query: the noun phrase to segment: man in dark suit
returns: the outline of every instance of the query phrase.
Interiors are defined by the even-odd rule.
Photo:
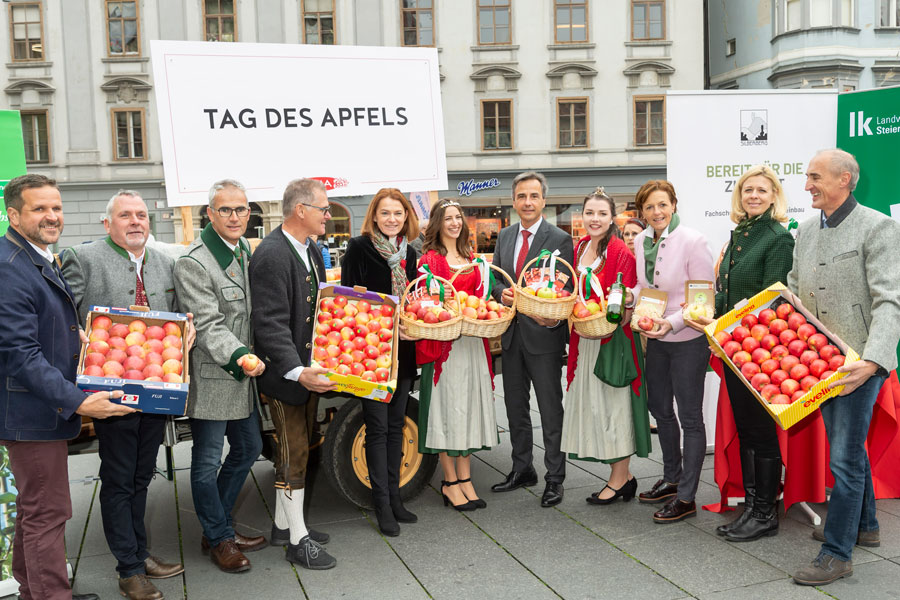
[[[95,594],[73,595],[67,576],[64,536],[65,522],[71,517],[66,440],[76,437],[81,428],[80,414],[99,419],[132,413],[134,409],[110,402],[110,397],[121,397],[122,392],[99,392],[87,396],[74,384],[81,341],[77,309],[70,290],[60,274],[48,246],[57,242],[64,225],[61,196],[54,180],[31,173],[12,179],[4,190],[10,228],[0,242],[0,287],[3,291],[0,313],[0,442],[7,448],[18,494],[13,554],[13,575],[20,585],[19,597],[25,600],[97,599]]]
[[[503,492],[537,484],[537,475],[532,464],[533,435],[529,409],[531,384],[535,389],[540,414],[545,449],[546,485],[541,501],[541,506],[548,507],[561,503],[563,496],[563,481],[565,477],[565,456],[560,450],[563,415],[561,382],[564,351],[568,335],[565,322],[518,315],[502,337],[502,369],[504,393],[512,447],[512,470],[504,481],[491,487],[494,492]],[[546,178],[539,173],[531,171],[518,175],[513,181],[513,204],[521,223],[500,230],[492,264],[507,272],[513,280],[517,280],[523,265],[535,258],[542,250],[559,251],[559,257],[573,263],[573,243],[570,235],[544,220],[542,216],[547,190]],[[493,293],[506,305],[512,305],[514,290],[499,279]],[[568,282],[567,286],[570,290],[575,282]]]
[[[165,415],[138,412],[126,416],[101,420],[94,423],[99,442],[101,487],[99,497],[105,537],[112,553],[116,557],[120,592],[131,600],[157,600],[164,596],[149,580],[172,577],[185,571],[181,564],[165,562],[147,552],[148,538],[144,522],[148,488],[153,477],[167,419]],[[104,222],[108,237],[97,241],[73,247],[65,252],[62,259],[62,271],[72,291],[82,323],[92,306],[147,306],[150,310],[172,312],[177,309],[172,258],[147,246],[151,225],[146,204],[136,191],[120,190],[109,201]],[[185,348],[190,348],[192,327],[188,326]]]
[[[267,367],[258,383],[260,392],[266,396],[275,428],[278,447],[275,453],[276,510],[271,537],[272,545],[288,545],[286,560],[308,569],[328,569],[334,567],[337,561],[320,546],[328,541],[329,535],[307,528],[303,515],[304,494],[310,440],[318,406],[317,394],[332,390],[335,385],[325,377],[326,369],[309,366],[318,284],[326,280],[323,260],[310,236],[323,236],[330,215],[329,204],[323,184],[310,178],[289,182],[283,196],[283,224],[264,238],[253,255],[249,268],[251,295],[255,300],[251,316],[256,348]]]

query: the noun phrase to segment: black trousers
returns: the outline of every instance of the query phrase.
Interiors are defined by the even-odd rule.
[[[742,382],[737,375],[728,368],[724,368],[724,378],[730,401],[741,448],[753,449],[756,456],[763,458],[780,458],[780,448],[776,431],[776,423]]]
[[[563,416],[563,396],[561,380],[563,371],[562,355],[558,353],[533,354],[526,348],[518,329],[515,329],[508,348],[502,354],[502,371],[504,394],[512,448],[513,471],[528,472],[533,466],[533,431],[530,413],[530,388],[534,387],[541,419],[544,448],[545,478],[547,482],[562,483],[565,478],[565,455],[560,451]]]
[[[153,477],[160,445],[163,440],[166,416],[136,412],[128,415],[94,420],[94,426],[99,442],[101,488],[99,495],[101,512],[105,536],[110,550],[118,562],[117,571],[123,579],[144,572],[144,560],[150,555],[147,551],[147,535],[144,522],[148,486]]]
[[[407,378],[399,378],[397,390],[388,403],[365,399],[361,400],[364,420],[366,426],[365,443],[366,458],[374,504],[376,506],[388,504],[391,496],[399,496],[399,472],[403,450],[403,429],[409,392],[411,388],[412,380]]]

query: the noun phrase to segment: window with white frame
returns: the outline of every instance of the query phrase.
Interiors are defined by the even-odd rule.
[[[879,8],[880,16],[879,22],[881,27],[900,27],[900,0],[880,0],[880,4]]]
[[[129,109],[112,109],[112,119],[114,143],[114,160],[120,161],[131,160],[146,160],[146,155],[144,120],[144,113],[142,109],[135,110]]]

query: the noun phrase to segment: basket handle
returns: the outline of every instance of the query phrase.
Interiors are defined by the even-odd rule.
[[[440,300],[443,305],[445,295],[444,284],[450,287],[453,296],[453,300],[457,302],[458,309],[458,302],[456,298],[457,291],[450,281],[432,273],[427,265],[423,265],[420,269],[423,274],[409,282],[401,299],[401,305],[412,289],[419,283],[425,279],[427,287],[430,295],[430,286],[433,280],[437,280],[440,286]]]
[[[590,297],[591,293],[595,291],[602,301],[605,297],[600,283],[597,277],[593,272],[592,267],[586,267],[585,272],[579,275],[578,284],[578,296],[582,303],[586,303]]]
[[[562,263],[569,271],[572,275],[572,280],[577,282],[578,274],[572,266],[572,265],[558,255],[558,251],[551,252],[543,249],[539,255],[525,264],[520,272],[517,284],[521,288],[524,281],[524,276],[530,266],[536,262],[547,257],[551,257],[551,265],[553,269],[548,287],[552,286],[554,280],[552,274],[557,270],[555,263]]]
[[[515,281],[502,269],[484,260],[483,264],[487,266],[490,272],[489,283],[491,289],[496,283],[496,279],[492,271],[496,271],[509,283],[508,287],[513,288],[515,285]],[[482,262],[477,257],[475,263],[470,263],[462,266],[454,273],[449,282],[452,284],[459,275],[470,267],[475,268],[481,268]],[[514,310],[516,306],[517,298],[513,294],[513,302],[509,307]],[[483,297],[487,300],[489,296],[489,292]],[[482,255],[481,259],[485,259]]]

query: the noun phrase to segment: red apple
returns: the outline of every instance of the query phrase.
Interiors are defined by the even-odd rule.
[[[758,317],[754,314],[751,313],[744,316],[741,321],[741,325],[746,328],[750,329],[758,324]]]
[[[373,319],[366,323],[366,327],[369,333],[377,333],[381,328],[381,324],[379,320],[375,320]],[[418,319],[418,315],[415,313],[408,313],[411,319],[416,320]]]
[[[340,329],[340,335],[343,340],[352,340],[355,336],[355,332],[349,327],[345,326]]]
[[[392,317],[395,309],[391,306],[386,304],[380,307],[380,315],[386,317]]]
[[[164,360],[161,354],[156,352],[148,352],[145,357],[146,364],[153,364],[162,365]]]
[[[656,325],[651,318],[647,316],[643,316],[638,319],[638,327],[645,331],[652,331]],[[466,311],[465,308],[463,311],[464,315]]]
[[[124,369],[121,363],[114,361],[110,360],[105,363],[102,367],[103,372],[105,376],[110,377],[120,377],[124,373]]]
[[[340,364],[349,366],[354,362],[352,356],[348,353],[341,353],[338,358]]]
[[[746,337],[742,342],[742,350],[753,353],[752,352],[759,348],[759,342],[755,338],[751,337]]]
[[[106,375],[101,366],[95,365],[91,365],[84,368],[83,374],[89,376],[95,376],[102,377],[106,376]]]
[[[389,355],[385,354],[381,354],[376,360],[376,363],[378,367],[386,368],[390,368],[392,364],[392,361]]]
[[[165,361],[162,366],[163,372],[167,374],[169,373],[173,373],[181,375],[182,371],[182,363],[178,360],[171,359]]]
[[[351,372],[353,376],[354,375],[358,377],[362,375],[365,370],[364,366],[360,362],[355,362],[350,365]]]
[[[800,385],[802,390],[807,391],[819,382],[818,378],[811,375],[805,377],[800,380]]]
[[[724,346],[727,342],[731,341],[732,337],[727,331],[723,330],[715,333],[714,337],[719,345],[724,348]]]
[[[760,363],[761,372],[771,376],[771,374],[778,370],[780,365],[778,360],[772,359],[771,358]]]
[[[767,350],[771,350],[775,347],[779,345],[779,339],[775,335],[769,334],[765,334],[760,341],[760,346]]]
[[[142,333],[138,331],[132,331],[124,339],[126,346],[140,345],[144,344],[147,340],[146,336]]]
[[[750,332],[751,337],[752,337],[758,341],[761,341],[769,332],[767,327],[760,324],[758,324],[751,327]]]
[[[776,309],[776,314],[778,318],[786,320],[790,314],[794,313],[794,307],[788,303],[784,303],[779,305]]]
[[[735,352],[731,358],[733,363],[738,367],[742,367],[746,363],[752,362],[752,359],[750,353],[742,350],[742,351]]]
[[[127,372],[128,371],[133,370],[142,371],[146,364],[143,358],[135,356],[128,356],[123,363],[123,366]]]
[[[104,315],[100,315],[95,317],[91,319],[91,329],[103,329],[107,330],[111,327],[112,323],[110,318]]]
[[[183,354],[181,350],[177,348],[170,348],[163,349],[161,356],[164,362],[168,360],[174,360],[181,361],[183,357]]]
[[[787,405],[792,403],[789,396],[785,394],[778,394],[774,395],[770,401],[771,404],[782,404]]]
[[[91,352],[85,355],[84,362],[84,366],[102,366],[106,361],[106,357],[103,353],[97,352]]]
[[[146,323],[139,319],[135,319],[128,324],[129,331],[134,332],[138,332],[142,334],[146,331],[147,327]]]
[[[371,305],[368,301],[364,300],[359,300],[356,304],[356,309],[360,312],[367,312],[371,309]]]
[[[797,340],[798,337],[795,331],[790,329],[787,329],[779,334],[779,340],[781,344],[786,346],[793,341]]]
[[[799,390],[800,386],[799,382],[793,379],[787,379],[781,383],[780,388],[783,393],[790,396]]]
[[[110,350],[110,345],[105,341],[96,341],[88,343],[88,350],[93,353],[98,353],[105,356]]]
[[[325,311],[320,311],[317,316],[317,322],[322,323],[328,323],[334,318],[332,313]]]
[[[788,380],[789,376],[787,372],[781,369],[777,369],[770,374],[770,379],[772,384],[780,386],[783,381]]]
[[[323,347],[329,343],[327,337],[323,335],[317,335],[314,340],[314,344],[317,346]]]
[[[385,368],[377,368],[374,374],[378,382],[383,382],[387,381],[390,375],[389,369]]]
[[[374,372],[377,367],[377,361],[373,358],[367,358],[363,361],[362,361],[366,371],[370,371]]]
[[[760,365],[767,360],[771,359],[771,355],[769,351],[762,348],[757,348],[751,352],[752,361]]]
[[[787,345],[790,354],[799,358],[802,354],[804,352],[808,349],[808,345],[803,341],[798,339],[791,342]]]
[[[364,350],[354,349],[350,354],[354,362],[358,362],[361,363],[365,360],[366,356]]]
[[[348,304],[348,300],[345,296],[339,295],[333,297],[335,306],[340,307],[344,307]]]
[[[348,339],[345,339],[340,342],[338,346],[343,353],[349,353],[356,348],[352,340]]]
[[[359,314],[359,310],[354,303],[350,303],[343,308],[348,318],[352,318]]]
[[[328,334],[331,330],[330,323],[320,323],[316,325],[316,333],[322,335]]]
[[[786,321],[782,319],[773,319],[768,325],[770,333],[777,336],[783,332],[789,329],[788,325]]]
[[[770,308],[765,308],[767,309],[763,309],[759,312],[758,319],[759,323],[768,327],[772,321],[777,317],[775,311]]]
[[[149,326],[145,332],[145,335],[148,340],[153,339],[162,340],[166,336],[165,332],[161,326],[153,325]]]
[[[381,329],[379,332],[379,340],[382,342],[387,342],[391,340],[393,336],[392,330],[388,329]]]
[[[93,342],[94,341],[108,341],[110,337],[109,331],[105,329],[92,329],[89,337],[89,341]]]
[[[809,370],[807,366],[802,364],[798,364],[791,368],[789,372],[792,379],[799,381],[805,377],[809,375]]]
[[[819,350],[819,354],[822,359],[827,361],[831,359],[831,357],[837,354],[840,354],[840,350],[835,346],[830,343]]]
[[[144,376],[141,370],[126,370],[122,376],[123,379],[136,380],[143,380]]]
[[[330,345],[338,345],[343,339],[339,331],[330,331],[326,337]]]
[[[366,381],[374,382],[377,381],[375,374],[373,370],[365,370],[360,376],[360,378]]]
[[[364,352],[367,357],[372,359],[376,359],[380,354],[378,350],[377,346],[369,344],[365,347]]]
[[[334,303],[332,298],[323,298],[319,303],[319,309],[323,311],[332,312],[334,308]]]
[[[808,365],[811,375],[817,377],[821,377],[824,372],[828,369],[828,364],[825,360],[818,358],[814,360]]]
[[[388,317],[382,317],[378,320],[382,328],[389,329],[393,329],[394,323],[392,318]]]
[[[761,391],[763,387],[769,384],[770,380],[769,376],[764,373],[759,372],[759,373],[754,374],[750,380],[751,385],[756,391]]]
[[[812,361],[819,359],[818,353],[813,350],[805,350],[800,356],[800,362],[808,367]]]
[[[792,403],[802,398],[806,393],[806,392],[801,389],[798,389],[791,397],[790,401]]]
[[[157,339],[148,339],[142,346],[147,353],[152,352],[161,353],[165,347],[162,341]]]
[[[773,359],[780,360],[790,354],[788,350],[785,346],[779,344],[771,349],[771,354]]]
[[[123,363],[127,356],[124,350],[117,348],[113,348],[107,353],[106,357],[107,361],[112,361],[120,363]]]
[[[123,338],[128,335],[129,332],[128,325],[121,323],[114,323],[109,329],[109,333],[111,337],[119,337]]]
[[[760,391],[760,395],[765,399],[770,402],[773,397],[780,394],[780,390],[779,386],[769,383],[771,384],[764,385]]]
[[[374,333],[368,333],[365,337],[367,344],[377,347],[380,342],[379,337]]]
[[[799,339],[806,341],[812,336],[816,334],[817,332],[814,326],[808,323],[804,323],[797,328],[797,333]]]
[[[331,330],[340,332],[339,331],[346,326],[342,318],[335,318],[329,323]]]
[[[322,362],[329,356],[325,348],[320,346],[313,347],[313,357],[316,362]]]
[[[829,358],[828,365],[829,370],[835,371],[845,364],[845,356],[837,354]]]
[[[817,332],[809,337],[807,341],[809,345],[813,350],[820,351],[829,344],[827,339],[824,334]]]
[[[147,353],[143,346],[139,346],[133,345],[126,348],[126,354],[130,357],[134,356],[143,359]]]
[[[323,368],[325,368],[330,370],[334,370],[339,364],[338,360],[336,356],[330,356],[324,360],[322,364]]]
[[[328,357],[333,358],[337,358],[341,353],[340,349],[337,345],[331,344],[325,348]]]
[[[823,372],[820,377],[820,380],[826,380],[833,375],[834,375],[835,371],[830,370],[826,370],[828,371]]]
[[[797,331],[800,326],[806,323],[806,318],[801,314],[797,312],[792,312],[787,320],[789,328],[793,330]]]
[[[366,325],[371,319],[370,313],[364,312],[360,312],[355,316],[355,320],[358,325]]]
[[[796,365],[800,364],[799,358],[793,355],[791,355],[786,357],[781,360],[780,365],[781,369],[788,372]]]
[[[364,350],[367,344],[364,336],[368,334],[363,334],[365,335],[355,337],[352,341],[355,349],[360,350]]]
[[[760,371],[759,365],[755,363],[751,362],[745,362],[741,367],[741,372],[746,379],[750,380],[753,376],[758,374]]]
[[[170,321],[165,323],[162,327],[166,336],[173,335],[178,337],[182,337],[182,333],[181,329],[178,324]]]
[[[740,343],[742,343],[746,338],[750,336],[750,332],[748,328],[743,326],[738,326],[733,329],[732,334],[732,339]]]
[[[741,345],[737,342],[733,340],[730,340],[723,345],[723,350],[728,358],[731,359],[735,353],[741,349]]]
[[[378,347],[380,355],[384,355],[389,354],[392,350],[392,345],[387,342],[379,342]]]

